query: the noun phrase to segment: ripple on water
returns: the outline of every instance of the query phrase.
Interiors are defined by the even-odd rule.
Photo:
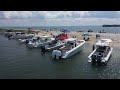
[[[24,45],[19,45],[17,41],[13,40],[8,40],[5,38],[1,36],[0,37],[0,42],[3,42],[1,43],[0,44],[0,78],[71,78],[94,79],[113,79],[115,78],[120,79],[120,49],[117,48],[119,47],[114,47],[114,49],[111,57],[107,65],[106,66],[102,65],[93,65],[90,63],[88,63],[88,58],[87,60],[88,55],[92,52],[92,45],[90,44],[85,44],[85,46],[81,52],[65,60],[54,60],[51,58],[51,54],[52,53],[48,52],[44,54],[40,52],[42,51],[39,49],[29,49]]]

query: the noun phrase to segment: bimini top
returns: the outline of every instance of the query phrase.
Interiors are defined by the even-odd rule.
[[[114,41],[110,40],[112,39],[102,39],[96,43],[96,45],[103,46],[111,46],[109,44]]]

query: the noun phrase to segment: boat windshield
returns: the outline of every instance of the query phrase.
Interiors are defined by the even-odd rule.
[[[106,47],[104,46],[100,46],[97,48],[97,52],[104,52],[105,49],[106,51]]]

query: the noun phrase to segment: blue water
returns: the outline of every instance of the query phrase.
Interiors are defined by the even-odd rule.
[[[89,30],[90,29],[94,31],[95,32],[99,32],[103,30],[109,33],[120,33],[120,27],[109,27],[95,26],[46,26],[36,27],[32,27],[28,26],[30,27],[2,27],[0,28],[11,29],[24,29],[22,30],[26,29],[25,30],[28,28],[33,28],[34,30],[38,30],[43,29],[44,30],[48,30],[52,29],[53,30],[57,30],[66,29],[72,31],[85,31],[85,32]]]

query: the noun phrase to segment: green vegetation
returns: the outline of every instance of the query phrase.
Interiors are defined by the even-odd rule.
[[[9,29],[4,29],[0,28],[0,32],[19,32],[28,33],[29,34],[34,33],[38,34],[39,31],[32,31],[31,27],[30,29],[29,27],[28,30],[21,30]]]

